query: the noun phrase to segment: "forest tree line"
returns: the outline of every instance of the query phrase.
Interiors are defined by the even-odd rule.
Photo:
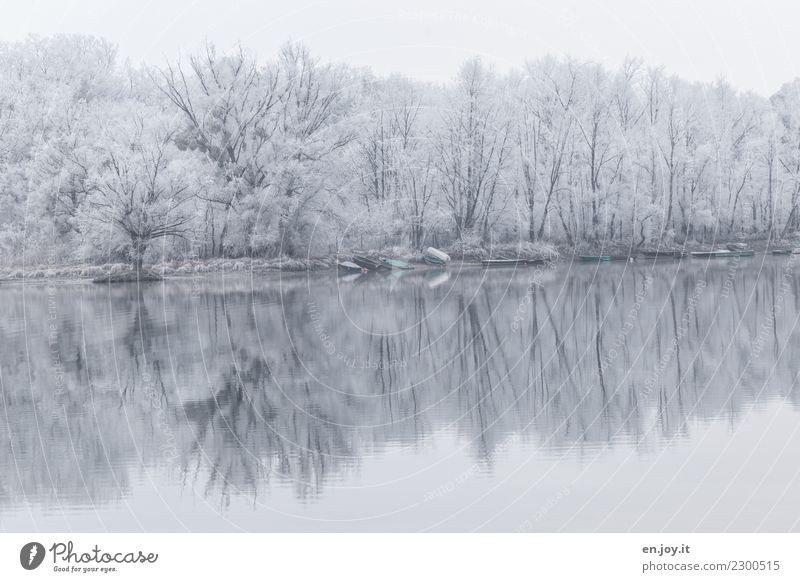
[[[222,53],[210,44],[199,53],[160,64],[137,66],[121,61],[113,44],[94,37],[62,35],[0,45],[0,248],[2,264],[123,260],[139,263],[164,259],[325,255],[340,248],[463,244],[477,246],[521,240],[583,246],[611,243],[639,246],[747,238],[788,238],[800,227],[800,81],[789,82],[770,98],[736,90],[725,82],[691,83],[629,58],[617,70],[568,58],[544,57],[502,75],[478,58],[468,59],[448,84],[427,83],[399,76],[379,77],[366,70],[318,60],[305,46],[289,43],[270,59],[260,59],[241,46]]]

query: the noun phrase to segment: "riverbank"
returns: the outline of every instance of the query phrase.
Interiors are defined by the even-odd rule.
[[[400,259],[420,267],[425,266],[421,252],[403,247],[391,247],[382,249],[360,250],[322,257],[297,258],[281,257],[271,259],[251,258],[226,259],[222,258],[179,261],[166,261],[146,266],[146,271],[164,278],[189,276],[210,273],[261,273],[321,271],[334,269],[338,261],[351,260],[353,254]],[[108,280],[124,282],[137,279],[132,265],[121,263],[109,263],[101,265],[78,264],[74,265],[42,265],[23,267],[0,268],[0,281],[31,280]],[[510,256],[528,259],[557,260],[559,254],[555,246],[544,244],[523,243],[518,245],[496,245],[490,248],[456,245],[445,250],[454,261],[479,264],[482,259]]]
[[[694,252],[725,248],[728,243],[743,243],[748,250],[753,250],[757,252],[763,252],[775,249],[787,249],[800,248],[800,238],[774,239],[770,240],[761,238],[752,240],[740,239],[724,239],[716,240],[711,243],[702,243],[694,241],[689,241],[685,243],[640,245],[628,243],[611,243],[604,241],[595,244],[583,243],[573,246],[559,246],[558,251],[561,258],[580,255],[598,255],[635,256],[647,250]]]
[[[242,259],[223,259],[171,261],[145,266],[148,275],[154,274],[163,278],[192,276],[197,274],[216,273],[291,272],[325,270],[335,267],[336,261],[332,258],[293,259]],[[54,279],[67,280],[101,280],[111,278],[112,281],[123,281],[136,280],[134,267],[123,263],[109,263],[101,265],[78,264],[74,265],[16,267],[10,268],[0,268],[0,281],[31,280],[50,280]]]
[[[445,249],[454,262],[479,265],[483,259],[511,257],[552,262],[569,259],[579,255],[597,255],[636,256],[646,249],[697,251],[723,247],[727,241],[718,241],[713,245],[694,243],[684,245],[640,246],[616,243],[584,244],[569,247],[538,243],[507,244],[482,247],[457,244]],[[310,272],[334,269],[339,261],[352,259],[350,252],[322,257],[297,258],[281,257],[269,259],[255,258],[243,258],[229,259],[224,258],[177,261],[166,261],[146,266],[147,273],[155,275],[149,279],[193,276],[200,274],[226,273],[257,274],[288,272]],[[87,280],[136,281],[136,275],[132,266],[122,263],[109,263],[101,265],[82,264],[70,265],[44,265],[0,268],[0,281],[73,280]],[[353,254],[391,257],[406,261],[420,268],[429,266],[423,261],[421,252],[403,247],[392,247],[384,249],[352,250]],[[760,252],[780,248],[789,249],[800,246],[800,241],[792,239],[778,241],[756,240],[746,242],[748,248]]]

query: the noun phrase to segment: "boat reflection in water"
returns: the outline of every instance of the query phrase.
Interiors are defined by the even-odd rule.
[[[554,270],[463,268],[343,277],[334,274],[177,280],[146,286],[5,286],[0,289],[0,365],[3,401],[0,465],[0,519],[5,530],[63,529],[96,530],[455,530],[798,530],[793,503],[800,492],[797,453],[800,294],[791,258],[769,257],[740,263],[693,261],[557,266]]]

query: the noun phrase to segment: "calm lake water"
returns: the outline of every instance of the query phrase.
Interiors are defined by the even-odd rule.
[[[553,268],[488,271],[472,267],[344,277],[328,274],[253,276],[242,274],[110,287],[81,283],[0,284],[0,530],[7,531],[420,531],[800,531],[799,289],[800,259],[758,256],[736,262],[693,260],[654,263],[560,264]]]

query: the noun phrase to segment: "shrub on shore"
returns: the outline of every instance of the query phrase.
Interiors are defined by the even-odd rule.
[[[486,247],[475,241],[465,240],[458,241],[445,250],[454,260],[469,261],[479,261],[487,259],[509,258],[556,260],[559,255],[557,248],[553,245],[547,243],[523,241],[508,243],[496,244]]]

